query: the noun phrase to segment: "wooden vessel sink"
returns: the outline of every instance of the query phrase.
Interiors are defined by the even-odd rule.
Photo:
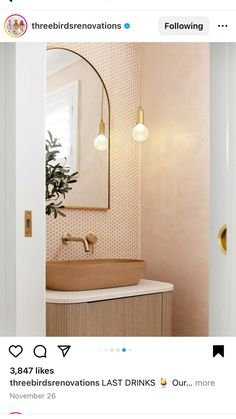
[[[54,261],[48,261],[46,265],[46,280],[47,288],[49,289],[61,291],[77,291],[125,286],[137,284],[143,277],[146,267],[146,263],[144,260],[126,259],[96,259],[94,260],[76,260]]]

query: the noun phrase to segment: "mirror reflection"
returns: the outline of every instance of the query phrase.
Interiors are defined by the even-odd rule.
[[[46,115],[46,129],[51,132],[53,137],[58,139],[61,145],[56,161],[70,167],[71,173],[78,172],[77,182],[73,184],[73,188],[63,201],[63,205],[68,208],[84,208],[105,209],[109,208],[109,102],[105,86],[95,68],[86,60],[74,52],[59,48],[47,49],[47,92]]]

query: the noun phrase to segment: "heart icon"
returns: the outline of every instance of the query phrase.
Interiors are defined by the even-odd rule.
[[[9,348],[9,350],[10,354],[16,358],[23,352],[23,347],[20,345],[11,345]]]

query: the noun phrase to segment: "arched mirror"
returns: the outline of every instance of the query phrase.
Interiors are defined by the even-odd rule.
[[[110,116],[109,101],[106,88],[100,76],[94,67],[83,57],[72,51],[60,48],[47,49],[46,71],[47,79],[46,130],[51,132],[53,138],[57,138],[60,143],[60,151],[57,158],[59,162],[65,162],[71,168],[71,173],[78,172],[77,181],[62,203],[65,208],[76,208],[109,209],[109,146]]]

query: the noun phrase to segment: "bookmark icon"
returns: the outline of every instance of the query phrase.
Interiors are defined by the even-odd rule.
[[[71,345],[58,345],[58,347],[61,351],[64,359],[65,356],[66,357],[67,354],[71,347]]]
[[[213,345],[213,357],[217,357],[215,356],[219,355],[224,358],[224,345]]]

